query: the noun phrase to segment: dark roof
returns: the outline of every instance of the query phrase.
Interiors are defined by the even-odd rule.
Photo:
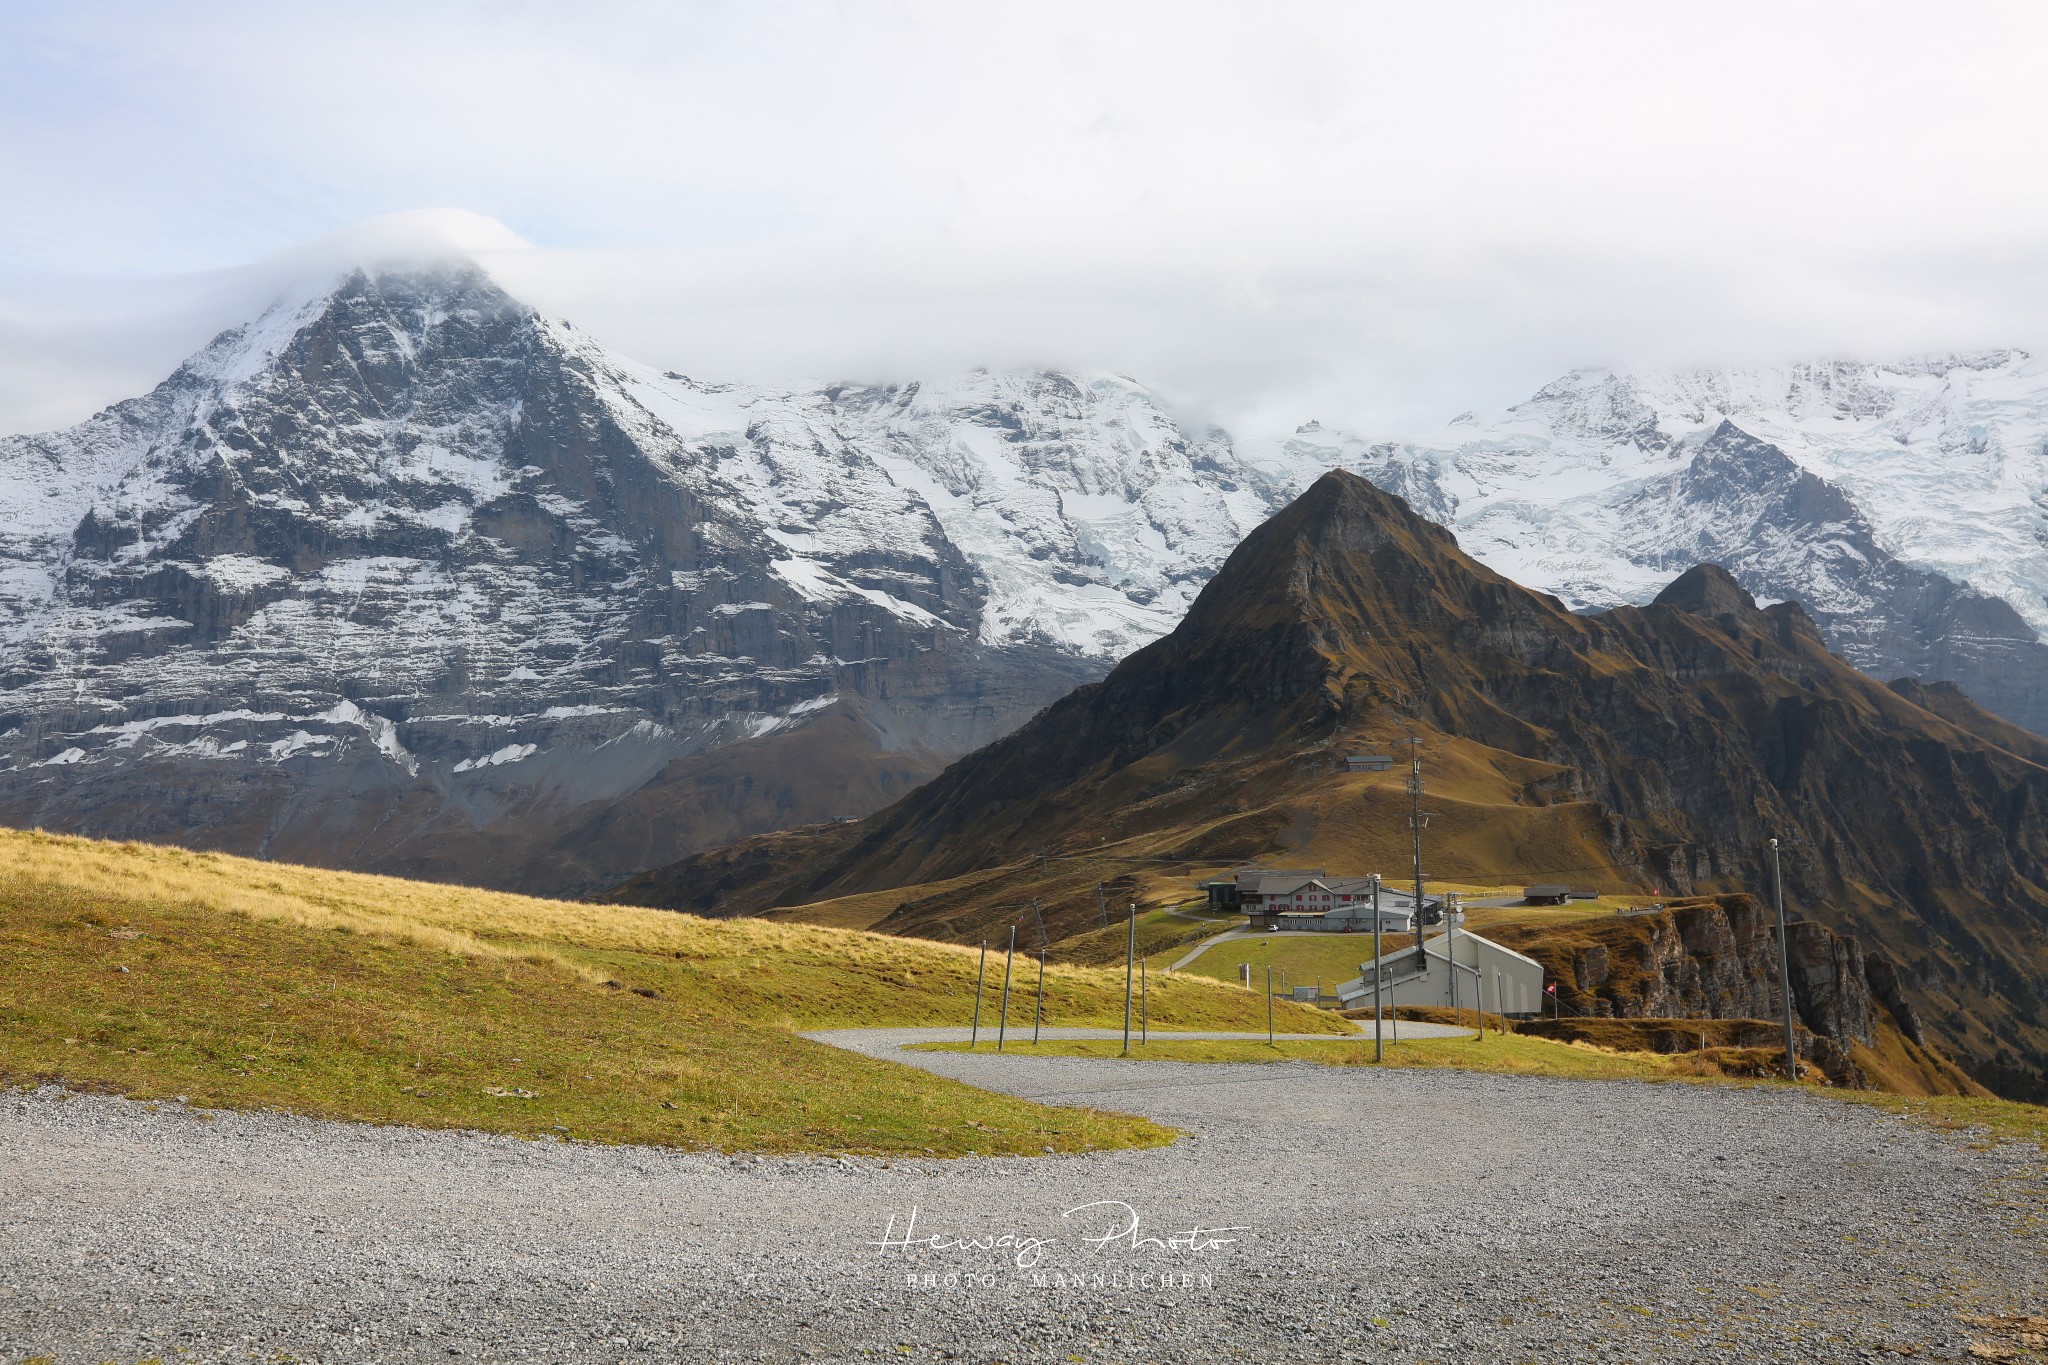
[[[1525,898],[1548,897],[1568,897],[1573,889],[1569,885],[1559,884],[1539,884],[1525,887]]]

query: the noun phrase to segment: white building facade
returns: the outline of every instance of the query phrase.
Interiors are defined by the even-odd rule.
[[[1360,976],[1338,986],[1336,992],[1345,1009],[1371,1008],[1374,1002],[1374,976],[1379,976],[1380,1003],[1389,1008],[1398,1006],[1480,1008],[1513,1016],[1540,1015],[1544,1000],[1544,970],[1539,962],[1484,938],[1455,928],[1426,939],[1421,963],[1413,945],[1375,961],[1362,963]]]

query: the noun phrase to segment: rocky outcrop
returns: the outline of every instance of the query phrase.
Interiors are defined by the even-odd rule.
[[[1895,964],[1882,953],[1870,953],[1865,956],[1865,979],[1874,1002],[1885,1010],[1896,1023],[1903,1035],[1917,1045],[1925,1045],[1928,1040],[1918,1011],[1907,996]]]
[[[1746,893],[1674,901],[1657,910],[1538,928],[1511,928],[1488,932],[1504,944],[1543,962],[1549,979],[1557,984],[1560,1013],[1621,1018],[1777,1019],[1782,1009],[1774,914]],[[1796,1021],[1843,1046],[1876,1041],[1876,1011],[1889,1008],[1870,983],[1874,963],[1889,961],[1866,953],[1856,940],[1808,919],[1789,924],[1789,963]]]

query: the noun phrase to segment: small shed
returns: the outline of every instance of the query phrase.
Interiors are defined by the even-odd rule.
[[[1564,884],[1538,884],[1525,887],[1524,902],[1529,905],[1563,905],[1572,895],[1572,887]]]

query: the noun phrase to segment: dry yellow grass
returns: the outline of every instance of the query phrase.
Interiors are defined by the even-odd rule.
[[[25,877],[121,898],[197,904],[254,919],[318,929],[338,929],[469,957],[546,964],[595,984],[614,977],[612,954],[631,953],[675,961],[758,962],[764,970],[837,965],[867,981],[936,972],[951,983],[971,982],[978,953],[974,948],[826,926],[751,919],[713,920],[661,910],[549,900],[471,888],[287,865],[149,844],[108,842],[32,831],[0,830],[0,880]],[[1065,1009],[1088,1011],[1105,1021],[1123,989],[1120,969],[1053,965],[1047,981]],[[1162,1018],[1253,1020],[1241,994],[1218,990],[1204,994],[1174,987],[1154,996]],[[832,1008],[830,990],[814,1008],[796,1008],[787,1022],[816,1027],[867,1020],[868,1011],[843,1012]],[[1303,1010],[1292,1031],[1336,1031],[1325,1015]],[[914,1022],[934,1022],[921,1007]]]
[[[733,1148],[1028,1152],[1162,1141],[1163,1130],[1139,1120],[1029,1105],[805,1041],[794,1030],[838,1026],[967,1023],[975,1007],[975,950],[862,932],[547,900],[149,846],[0,830],[0,1081],[55,1080],[142,1096],[188,1094],[209,1105],[278,1107],[335,1117]],[[1240,991],[1196,981],[1153,985],[1152,1019],[1188,1029],[1262,1027],[1263,1007]],[[1054,968],[1045,979],[1048,1022],[1101,1025],[1120,1018],[1122,974],[1102,968]],[[1347,1025],[1318,1012],[1285,1007],[1292,1031],[1337,1031]],[[992,955],[982,1010],[992,1021],[1000,994],[1001,959]],[[1015,1008],[1033,1003],[1036,971],[1021,964]]]

